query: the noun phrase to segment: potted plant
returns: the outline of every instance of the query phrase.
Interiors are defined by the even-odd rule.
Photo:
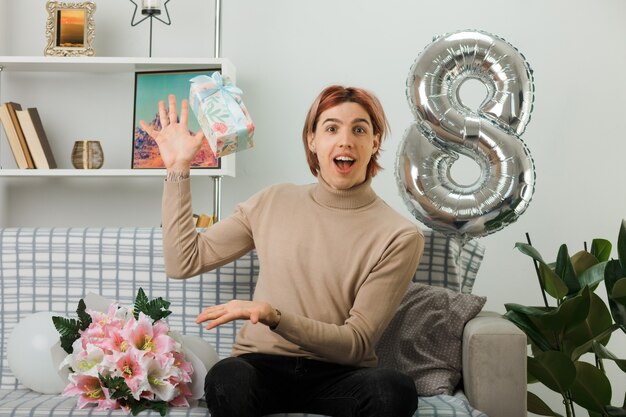
[[[562,396],[567,417],[573,416],[573,402],[589,411],[589,417],[612,416],[626,416],[626,398],[620,407],[610,405],[612,394],[611,382],[605,373],[604,360],[614,361],[621,370],[626,372],[626,360],[617,358],[607,348],[612,333],[617,330],[626,331],[626,221],[622,220],[617,243],[618,259],[609,259],[613,245],[606,239],[594,239],[589,250],[585,249],[570,256],[567,246],[561,245],[555,263],[548,263],[530,243],[516,243],[516,248],[533,259],[544,302],[543,306],[527,306],[516,304],[507,304],[505,317],[519,327],[527,336],[531,349],[527,364],[529,383],[539,382]],[[528,391],[528,411],[541,415],[562,417],[536,395]],[[595,291],[603,281],[609,307]],[[551,305],[546,294],[555,300]]]

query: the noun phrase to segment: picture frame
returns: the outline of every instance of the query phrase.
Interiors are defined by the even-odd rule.
[[[77,2],[68,2],[49,0],[45,3],[48,14],[46,29],[47,44],[44,53],[47,56],[95,56],[95,51],[93,45],[95,37],[95,27],[94,14],[96,9],[96,5],[93,1]]]
[[[219,70],[213,69],[183,69],[179,70],[135,72],[135,81],[133,127],[132,156],[131,169],[163,169],[164,165],[159,152],[158,145],[140,126],[139,121],[143,120],[150,125],[155,126],[158,131],[161,127],[158,112],[158,101],[163,100],[167,104],[168,94],[174,94],[177,99],[177,108],[180,114],[182,99],[189,99],[190,80],[199,75],[210,75]],[[205,138],[191,166],[192,169],[221,169],[221,159],[216,157]],[[201,129],[196,117],[189,106],[188,128],[190,132],[195,133]]]

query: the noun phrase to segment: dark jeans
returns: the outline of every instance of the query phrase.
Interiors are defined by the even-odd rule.
[[[252,353],[222,360],[212,367],[205,380],[205,389],[207,404],[212,417],[258,417],[275,413],[301,413],[318,414],[335,417],[411,417],[417,408],[417,395],[413,381],[406,375],[389,369],[346,366],[301,358]]]

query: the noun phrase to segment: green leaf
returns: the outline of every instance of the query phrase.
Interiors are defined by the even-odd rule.
[[[116,376],[106,375],[99,374],[99,378],[103,386],[109,389],[109,392],[112,399],[120,399],[128,397],[133,397],[130,389],[127,385],[124,378],[120,376]]]
[[[515,246],[519,251],[528,256],[540,262],[545,263],[545,262],[537,250],[532,246],[528,244],[520,242],[516,242]]]
[[[161,416],[165,416],[167,413],[167,403],[164,401],[155,401],[151,402],[152,407],[150,407],[156,411],[158,411]]]
[[[548,351],[542,353],[536,357],[527,357],[527,371],[547,387],[554,391],[565,395],[572,385],[576,377],[576,367],[569,357],[561,352],[555,351]]]
[[[136,416],[141,412],[148,409],[151,409],[158,412],[161,416],[165,416],[167,413],[167,402],[163,401],[155,400],[150,400],[143,398],[139,400],[135,400],[132,396],[128,400],[128,405],[132,414]]]
[[[537,261],[540,275],[543,287],[549,295],[556,299],[560,299],[566,296],[568,292],[568,288],[564,281],[563,281],[543,259],[539,253],[535,248],[528,244],[520,242],[516,242],[515,246],[519,251]]]
[[[617,249],[619,262],[620,262],[623,275],[621,276],[626,276],[626,221],[624,218],[621,223],[620,232],[619,230]]]
[[[80,337],[70,336],[61,336],[60,338],[60,342],[61,346],[65,352],[69,354],[73,353],[73,346],[74,342]]]
[[[626,417],[626,407],[620,408],[615,407],[611,406],[606,406],[605,409],[606,413],[611,417]]]
[[[60,335],[61,347],[70,355],[73,351],[72,345],[80,336],[80,331],[88,328],[92,321],[90,315],[86,313],[86,305],[82,299],[78,302],[78,307],[76,311],[78,316],[78,320],[57,316],[53,316],[52,319],[54,325]]]
[[[607,263],[605,270],[605,284],[611,312],[614,321],[622,326],[626,326],[626,305],[615,300],[612,296],[615,284],[624,277],[619,261],[615,260],[612,260]],[[621,291],[620,289],[617,294],[620,295]]]
[[[604,279],[604,275],[606,266],[606,262],[602,262],[592,266],[584,271],[578,275],[578,279],[582,286],[588,285],[593,291]]]
[[[586,344],[589,340],[598,340],[603,344],[608,343],[610,336],[606,336],[601,339],[597,339],[605,331],[610,328],[613,323],[610,312],[602,299],[596,293],[590,293],[590,303],[587,316],[575,326],[569,328],[563,336],[562,350],[570,355],[579,347]]]
[[[164,401],[151,400],[144,398],[137,400],[133,397],[130,389],[126,383],[123,377],[106,375],[99,374],[99,379],[104,387],[108,388],[111,399],[119,400],[122,405],[128,406],[132,414],[136,415],[142,411],[148,409],[152,409],[159,412],[160,416],[165,416],[167,411],[167,403]]]
[[[563,244],[560,248],[557,256],[557,260],[555,270],[556,274],[564,280],[568,288],[568,297],[578,293],[582,288],[580,284],[568,253],[567,245]]]
[[[145,410],[145,407],[140,402],[136,401],[131,401],[133,402],[129,402],[129,404],[130,410],[133,416],[135,416],[139,414],[140,412]]]
[[[571,257],[571,262],[573,266],[575,272],[578,277],[579,275],[585,271],[595,265],[599,263],[596,257],[590,253],[584,250],[578,252]]]
[[[603,413],[605,406],[610,404],[612,393],[610,382],[605,374],[594,366],[585,362],[575,362],[576,374],[575,380],[571,387],[572,398],[577,404],[591,411]]]
[[[617,365],[622,371],[626,372],[626,359],[619,359],[604,346],[596,341],[593,341],[593,350],[599,358],[606,359],[614,361]]]
[[[566,332],[573,328],[577,327],[580,323],[584,321],[588,315],[591,302],[591,292],[587,286],[580,293],[575,296],[564,301],[556,310],[551,312],[540,318],[541,321],[558,333]]]
[[[547,293],[554,298],[559,300],[564,298],[568,294],[569,290],[565,282],[556,274],[552,268],[543,262],[539,262],[539,267],[540,275],[542,279],[543,285]]]
[[[142,288],[140,287],[137,294],[135,299],[133,315],[136,320],[139,318],[139,313],[143,311],[145,315],[145,310],[147,307],[149,300]]]
[[[91,316],[86,312],[86,305],[83,299],[79,299],[78,306],[76,311],[80,324],[80,330],[84,330],[87,329],[92,322]]]
[[[612,289],[610,298],[621,304],[626,305],[626,278],[622,278],[617,280],[614,285]]]
[[[142,312],[151,318],[155,322],[170,315],[172,311],[166,310],[170,307],[170,302],[163,299],[164,298],[159,297],[153,300],[149,300],[142,288],[139,288],[135,301],[133,314],[136,320],[139,318],[139,313]]]
[[[621,266],[618,260],[611,260],[606,263],[605,272],[605,283],[607,290],[607,294],[609,295],[613,292],[613,287],[618,280],[625,277],[621,270]]]
[[[591,247],[591,254],[594,255],[599,262],[605,262],[609,260],[612,248],[612,245],[610,241],[603,239],[593,239]]]
[[[540,349],[544,351],[554,350],[554,348],[550,342],[546,338],[543,333],[527,315],[522,312],[515,311],[515,308],[520,305],[512,304],[506,304],[507,313],[503,314],[505,318],[513,323],[525,333],[530,340]]]
[[[616,281],[612,289],[611,295],[609,298],[609,303],[615,322],[622,326],[622,330],[626,332],[625,325],[626,327],[626,278],[622,278]]]
[[[620,326],[616,324],[612,324],[611,326],[601,333],[593,338],[594,339],[589,340],[572,351],[571,358],[575,361],[579,359],[583,354],[589,352],[593,347],[593,342],[597,340],[603,340],[612,334],[616,330],[620,328]]]
[[[531,392],[527,392],[527,410],[532,413],[545,416],[558,417],[563,417],[563,416],[555,412],[542,400],[535,394]]]
[[[57,316],[53,316],[52,319],[54,325],[56,329],[60,334],[62,336],[71,336],[78,333],[80,329],[80,323],[75,319],[71,319],[63,317]]]

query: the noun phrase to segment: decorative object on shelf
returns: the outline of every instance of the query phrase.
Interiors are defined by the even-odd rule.
[[[132,169],[141,169],[164,168],[157,144],[139,125],[139,120],[144,120],[148,124],[154,126],[157,130],[161,130],[160,119],[158,113],[158,103],[161,99],[167,102],[168,94],[175,94],[178,100],[178,108],[180,109],[181,99],[186,97],[189,92],[190,80],[199,75],[211,76],[216,70],[207,69],[203,70],[185,70],[169,71],[137,72],[135,78],[135,93]],[[220,168],[221,163],[209,146],[208,141],[203,141],[202,145],[195,158],[192,162],[192,168]],[[201,129],[195,117],[189,117],[188,124],[190,132],[196,132]]]
[[[141,14],[146,16],[135,22],[137,11],[139,6],[135,0],[130,0],[135,6],[132,18],[131,19],[131,26],[136,26],[147,19],[151,20],[150,21],[149,44],[149,57],[152,57],[152,33],[153,19],[156,19],[168,26],[171,24],[171,21],[167,7],[167,3],[171,0],[165,0],[161,6],[161,0],[141,0]],[[159,17],[163,8],[165,11],[166,21]]]
[[[72,165],[78,169],[98,169],[103,166],[104,160],[103,150],[99,141],[87,140],[79,140],[74,143],[72,154]]]
[[[199,122],[212,150],[218,158],[239,151],[253,147],[254,124],[241,98],[243,92],[228,80],[224,80],[218,72],[214,72],[211,76],[202,75],[192,78],[189,96],[189,104]]]
[[[401,196],[414,216],[429,227],[464,241],[496,232],[519,218],[529,205],[534,191],[535,181],[534,165],[530,152],[520,137],[530,119],[534,92],[532,72],[524,57],[516,48],[497,36],[481,31],[462,31],[438,37],[426,47],[412,66],[407,81],[407,98],[415,120],[406,130],[398,150],[395,174]],[[474,181],[463,181],[451,176],[451,170],[460,155],[470,158],[481,168],[479,178]],[[479,81],[488,92],[477,109],[471,109],[462,100],[462,87],[467,80]]]
[[[79,2],[64,2],[48,0],[46,6],[48,13],[46,28],[47,45],[44,51],[44,55],[63,56],[95,56],[95,51],[93,45],[95,37],[95,29],[94,14],[96,9],[96,5],[93,1]]]

